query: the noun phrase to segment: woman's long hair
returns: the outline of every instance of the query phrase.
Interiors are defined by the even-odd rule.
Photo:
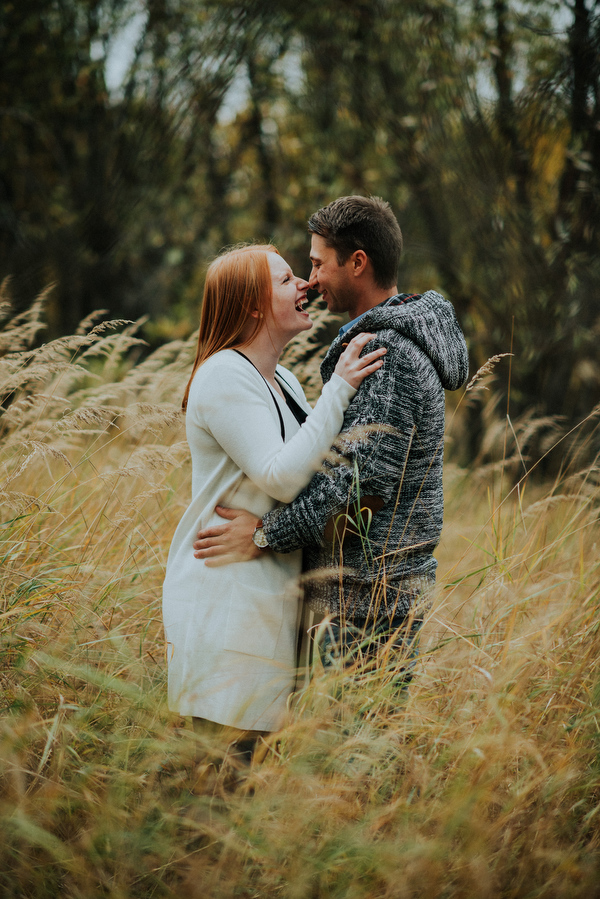
[[[244,345],[252,340],[271,306],[272,296],[272,280],[267,253],[279,253],[273,245],[241,245],[228,251],[214,259],[207,269],[200,320],[197,351],[191,375],[186,388],[181,408],[186,409],[192,380],[199,366],[211,356],[220,350]],[[242,343],[242,336],[249,322],[254,326],[249,336]],[[255,311],[259,312],[257,318],[251,315]]]

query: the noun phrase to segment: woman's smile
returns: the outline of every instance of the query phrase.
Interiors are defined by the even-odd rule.
[[[283,345],[299,333],[312,327],[312,321],[309,315],[304,309],[307,299],[308,282],[294,275],[290,267],[282,257],[274,253],[268,254],[272,280],[272,312],[269,327],[279,332],[283,341]],[[293,306],[293,316],[290,315]]]

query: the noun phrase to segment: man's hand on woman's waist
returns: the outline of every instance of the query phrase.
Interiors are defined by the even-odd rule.
[[[215,567],[233,562],[246,561],[260,557],[269,548],[259,548],[252,539],[256,530],[263,522],[247,510],[217,506],[215,510],[225,523],[201,529],[193,545],[195,558],[205,559],[207,567]],[[359,533],[352,524],[352,519],[347,515],[332,517],[328,523],[324,536],[325,540],[331,542],[335,540],[342,542],[347,535]],[[367,531],[371,515],[377,512],[383,505],[383,499],[375,496],[361,497],[361,508],[362,526]]]
[[[215,567],[233,562],[246,561],[257,558],[264,553],[266,549],[261,549],[254,543],[252,538],[255,530],[262,522],[254,514],[242,509],[229,509],[218,505],[215,510],[220,517],[224,519],[224,523],[201,529],[197,534],[197,538],[193,545],[195,558],[204,559],[207,567]]]

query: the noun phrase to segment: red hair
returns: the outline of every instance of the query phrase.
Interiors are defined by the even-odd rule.
[[[197,351],[191,375],[186,388],[181,408],[186,410],[191,384],[198,367],[212,355],[223,349],[246,345],[255,335],[262,319],[271,308],[272,294],[272,278],[267,253],[279,253],[273,245],[240,245],[214,259],[207,269],[200,320]],[[242,336],[249,322],[254,324],[250,335],[242,342]],[[260,314],[256,318],[251,314],[256,311]]]

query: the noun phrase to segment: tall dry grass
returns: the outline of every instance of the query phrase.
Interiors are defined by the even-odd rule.
[[[189,494],[189,465],[178,405],[193,353],[192,343],[172,343],[136,362],[137,326],[84,323],[77,335],[29,350],[39,326],[39,308],[4,326],[0,339],[3,410],[0,420],[1,547],[0,894],[7,897],[276,897],[284,899],[378,897],[587,897],[599,895],[600,758],[599,593],[597,468],[570,469],[544,490],[510,480],[501,464],[473,474],[447,466],[447,521],[438,554],[441,578],[425,629],[416,676],[406,697],[399,702],[382,672],[318,672],[279,735],[249,772],[240,773],[222,746],[194,735],[185,722],[167,711],[160,598],[166,551]]]

